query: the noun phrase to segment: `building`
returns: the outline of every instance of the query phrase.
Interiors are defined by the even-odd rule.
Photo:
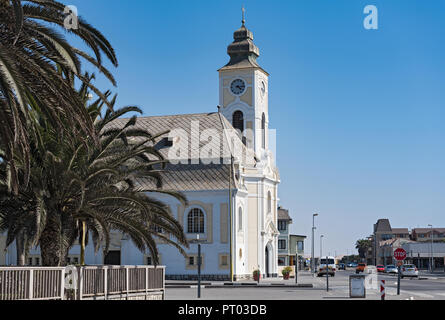
[[[425,241],[429,241],[433,240],[433,242],[436,241],[445,241],[445,228],[415,228],[412,230],[412,234],[411,236],[414,241],[424,242]],[[430,238],[433,233],[433,239]]]
[[[289,265],[294,267],[295,263],[295,258],[297,254],[299,259],[298,261],[299,265],[298,266],[301,271],[304,267],[304,242],[306,238],[306,236],[302,235],[292,235],[292,234],[288,237],[290,238],[289,243],[290,243],[289,250]]]
[[[434,269],[444,270],[445,254],[445,243],[432,243],[434,244],[423,242],[409,242],[411,243],[406,243],[401,246],[407,253],[407,257],[406,262],[414,264],[417,268],[422,269],[430,269],[431,265],[431,257],[434,256]]]
[[[278,266],[290,266],[290,259],[289,254],[291,247],[290,242],[289,225],[293,222],[289,215],[288,210],[278,206],[278,230],[280,233],[278,239]]]
[[[374,226],[374,231],[372,236],[370,240],[372,241],[372,255],[375,261],[375,265],[384,264],[384,254],[379,245],[383,241],[389,240],[393,238],[392,228],[390,224],[389,219],[379,219]]]
[[[279,232],[277,228],[278,186],[280,178],[270,146],[269,135],[269,74],[258,64],[259,50],[253,41],[253,33],[246,28],[244,18],[242,26],[234,32],[234,41],[226,49],[231,60],[219,70],[219,106],[217,112],[139,118],[136,125],[149,128],[155,133],[170,130],[171,132],[161,137],[159,143],[159,150],[170,162],[163,176],[164,189],[183,192],[189,201],[187,208],[167,195],[159,193],[151,194],[168,205],[171,212],[183,226],[190,245],[185,258],[175,248],[158,240],[160,263],[166,266],[166,279],[195,279],[197,275],[197,242],[202,243],[202,279],[226,280],[250,278],[254,270],[259,269],[263,276],[277,277]],[[86,246],[86,264],[120,264],[135,265],[152,263],[152,258],[148,252],[140,252],[126,236],[113,232],[111,249],[106,257],[100,252],[95,256],[92,245]],[[154,182],[148,179],[136,178],[136,182],[143,191],[156,190]],[[28,257],[30,264],[37,265],[41,263],[39,248],[32,249]],[[80,259],[80,249],[77,244],[71,249],[69,259],[73,264]],[[8,261],[16,263],[15,250],[12,246],[8,252]],[[126,120],[122,120],[119,126],[124,124]]]
[[[392,228],[393,237],[396,238],[410,239],[410,233],[408,228]]]

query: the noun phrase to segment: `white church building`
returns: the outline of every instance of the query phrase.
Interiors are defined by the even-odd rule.
[[[153,133],[171,130],[170,134],[160,139],[160,144],[168,142],[168,148],[161,148],[160,152],[171,161],[163,175],[163,189],[182,191],[189,201],[186,208],[176,199],[157,193],[157,198],[168,204],[171,212],[183,226],[190,243],[186,258],[174,247],[158,241],[160,265],[166,265],[166,279],[197,279],[197,237],[202,247],[202,279],[213,280],[223,280],[251,278],[253,271],[259,269],[263,277],[276,277],[278,266],[278,240],[277,219],[279,175],[270,146],[268,126],[269,121],[268,88],[269,74],[258,64],[259,50],[253,42],[253,33],[246,28],[243,20],[242,27],[234,32],[234,41],[228,47],[229,62],[219,70],[219,106],[217,112],[165,116],[139,117],[136,125],[148,128]],[[153,263],[149,253],[140,252],[125,235],[114,233],[107,257],[100,252],[96,255],[90,242],[86,249],[85,259],[87,264],[107,264],[140,265]],[[0,265],[16,264],[16,247],[12,244],[3,255],[4,237],[0,241]],[[41,261],[39,248],[32,249],[28,257],[28,265],[39,265]],[[76,245],[70,250],[69,261],[74,264],[80,260],[80,246]],[[152,181],[137,179],[137,183],[143,188],[153,189]]]

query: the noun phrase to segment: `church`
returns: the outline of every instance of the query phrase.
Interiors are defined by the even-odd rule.
[[[166,279],[188,280],[197,278],[198,241],[201,245],[202,260],[201,273],[203,280],[235,280],[251,278],[254,270],[259,270],[263,277],[276,277],[278,265],[278,240],[277,219],[279,174],[270,146],[268,125],[269,121],[268,88],[269,74],[258,64],[259,50],[253,41],[253,33],[247,29],[243,17],[242,26],[234,32],[234,41],[228,47],[229,62],[219,69],[219,109],[208,113],[145,117],[138,118],[136,126],[148,127],[153,133],[171,131],[160,140],[168,144],[168,148],[161,148],[160,152],[169,160],[166,171],[162,173],[164,189],[180,191],[188,198],[188,204],[185,208],[178,200],[157,192],[156,197],[168,205],[172,214],[183,226],[190,245],[185,258],[175,247],[158,241],[160,265],[166,265]],[[140,265],[153,263],[149,253],[141,253],[124,234],[112,234],[112,241],[109,252],[105,258],[101,252],[96,255],[91,244],[87,246],[85,253],[86,264],[107,264]],[[28,257],[28,265],[40,265],[39,249],[32,249]],[[80,259],[80,248],[77,244],[70,250],[69,262],[76,264]],[[13,244],[8,249],[5,265],[15,263],[15,249]],[[141,189],[151,190],[155,188],[152,181],[136,179]]]

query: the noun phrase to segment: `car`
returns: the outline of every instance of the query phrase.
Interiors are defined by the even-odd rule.
[[[356,268],[356,274],[357,274],[364,271],[366,267],[366,263],[359,263],[357,267]]]
[[[401,268],[401,273],[400,275],[402,279],[405,277],[417,277],[418,279],[418,270],[416,266],[412,264],[404,264]]]
[[[397,274],[398,272],[398,270],[396,266],[394,265],[387,265],[384,272],[386,273],[393,274]]]
[[[354,268],[355,268],[359,265],[357,263],[353,262],[352,264],[351,262],[351,267]]]
[[[338,270],[346,270],[346,265],[344,263],[340,263],[339,265],[338,263]]]
[[[377,265],[376,268],[377,268],[377,272],[385,272],[385,266],[383,265]]]
[[[335,262],[335,258],[331,256],[328,256],[327,259],[325,258],[320,259],[320,265],[318,269],[317,276],[321,276],[326,275],[326,273],[331,276],[335,276],[336,268]],[[327,267],[327,271],[326,269]]]

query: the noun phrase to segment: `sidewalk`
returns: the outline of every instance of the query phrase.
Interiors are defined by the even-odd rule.
[[[232,282],[228,281],[201,281],[201,286],[205,288],[232,288],[255,287],[265,287],[269,288],[274,287],[299,288],[313,288],[312,278],[310,273],[301,272],[298,276],[298,283],[295,283],[295,278],[284,280],[280,277],[274,278],[270,278],[262,279],[258,282],[251,280],[241,280]],[[165,288],[193,288],[197,287],[197,280],[186,281],[188,280],[165,280]]]

